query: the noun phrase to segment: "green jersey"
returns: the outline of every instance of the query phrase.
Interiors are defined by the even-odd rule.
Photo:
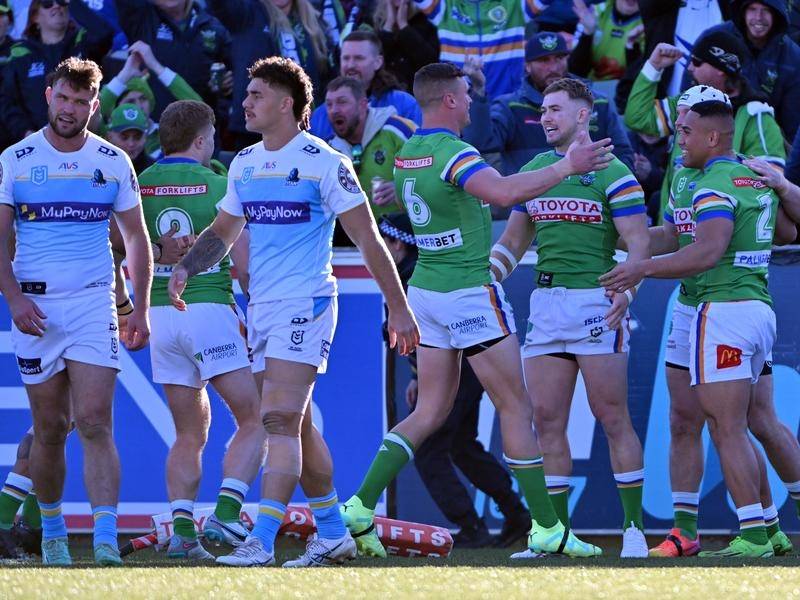
[[[615,15],[614,2],[610,1],[591,6],[597,20],[597,28],[593,35],[592,46],[592,71],[588,77],[593,80],[601,80],[620,79],[624,74],[627,63],[626,54],[626,47],[630,34],[634,29],[642,24],[642,18],[638,12],[619,21]],[[642,51],[644,47],[644,36],[640,36],[639,41],[635,43]]]
[[[217,213],[217,204],[226,193],[227,180],[191,159],[175,158],[165,158],[145,170],[139,177],[144,217],[150,237],[153,241],[170,230],[173,225],[179,226],[174,236],[197,235],[212,223]],[[227,257],[206,271],[190,279],[182,296],[186,303],[213,303],[234,304],[229,258]],[[172,265],[163,265],[156,263],[154,267],[154,278],[151,291],[151,306],[165,306],[171,304],[167,289],[168,281],[172,271]]]
[[[695,225],[692,199],[699,178],[703,175],[702,171],[693,168],[683,167],[675,176],[671,186],[669,200],[663,215],[664,220],[674,226],[678,234],[679,249],[693,242]],[[693,276],[682,279],[681,283],[678,301],[687,306],[696,307],[698,303],[696,295],[696,278]]]
[[[414,231],[419,254],[418,262],[408,285],[434,291],[446,292],[489,284],[489,257],[491,242],[491,217],[489,205],[469,194],[463,188],[469,178],[488,165],[477,150],[446,129],[418,129],[396,156],[394,178],[397,196],[404,202]]]
[[[564,287],[572,289],[600,288],[599,277],[613,268],[616,242],[619,236],[613,222],[614,218],[646,213],[642,188],[627,166],[615,157],[606,169],[581,175],[571,175],[543,194],[514,209],[527,212],[536,227],[538,260],[537,265],[538,285],[544,287]],[[539,154],[522,168],[521,172],[542,169],[557,162],[563,156],[554,151]]]
[[[678,115],[678,101],[680,96],[656,98],[658,83],[662,73],[657,71],[646,61],[644,66],[636,78],[631,90],[624,115],[625,124],[635,132],[658,137],[670,136],[670,151],[661,192],[661,204],[663,209],[667,202],[670,186],[675,174],[682,166],[682,157],[680,149],[675,139],[675,121]],[[769,106],[761,102],[746,102],[734,110],[735,118],[733,148],[737,154],[761,158],[783,169],[785,162],[786,154],[782,132],[774,117],[774,110]]]
[[[778,198],[774,191],[758,180],[755,173],[735,159],[721,157],[708,162],[701,178],[697,180],[693,198],[695,224],[714,218],[726,218],[734,222],[734,228],[729,245],[719,262],[711,269],[697,276],[697,297],[700,302],[722,302],[748,300],[759,300],[772,305],[767,286],[768,268],[778,207]]]

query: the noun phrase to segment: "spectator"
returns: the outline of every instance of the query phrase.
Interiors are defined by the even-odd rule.
[[[369,107],[364,86],[358,78],[338,77],[328,85],[325,102],[329,120],[336,134],[329,143],[335,149],[348,156],[352,161],[362,188],[367,193],[372,211],[376,219],[382,214],[405,209],[396,196],[393,179],[394,157],[417,127],[413,122],[397,116],[394,107]]]
[[[376,33],[360,30],[352,33],[343,40],[341,51],[340,75],[359,79],[368,91],[369,106],[376,107],[393,106],[399,115],[419,125],[422,119],[420,108],[413,96],[398,89],[399,83],[395,77],[385,70],[381,42]],[[312,113],[310,130],[312,134],[325,140],[332,138],[334,134],[325,105],[316,108]]]
[[[667,162],[668,150],[668,139],[629,131],[628,135],[634,152],[634,173],[644,192],[649,224],[652,225],[658,223],[660,216],[660,190],[665,172],[664,166]]]
[[[551,0],[478,0],[470,3],[459,0],[413,0],[416,4],[437,28],[441,47],[439,60],[463,67],[468,56],[476,57],[483,62],[486,82],[486,93],[490,99],[516,91],[520,84],[523,70],[526,24],[537,16]]]
[[[13,39],[20,39],[24,36],[24,31],[27,25],[27,17],[29,9],[32,0],[8,0],[8,4],[16,17],[13,22],[13,26],[10,34]]]
[[[139,106],[132,104],[122,104],[113,110],[106,137],[108,141],[125,151],[131,160],[137,175],[156,162],[144,152],[148,127],[148,118]]]
[[[643,49],[643,35],[644,28],[639,11],[638,0],[611,0],[588,7],[583,0],[574,0],[575,11],[580,20],[576,33],[577,42],[569,58],[569,68],[571,72],[595,81],[621,79],[628,63],[640,57]]]
[[[10,59],[5,68],[0,96],[0,118],[12,141],[18,141],[47,123],[47,105],[45,100],[46,76],[63,60],[70,57],[88,58],[98,62],[110,47],[114,31],[107,22],[87,7],[82,0],[74,0],[71,4],[66,0],[33,0],[30,5],[24,38],[12,46]],[[79,26],[72,16],[89,25]]]
[[[738,153],[763,158],[783,169],[785,160],[785,152],[782,134],[774,118],[773,108],[766,104],[764,95],[754,90],[743,76],[740,56],[744,56],[747,51],[741,40],[731,33],[719,30],[706,33],[694,45],[689,70],[697,84],[711,86],[727,94],[730,98],[735,116],[734,150]],[[681,49],[668,44],[659,44],[649,58],[633,85],[624,116],[625,124],[633,131],[659,137],[674,136],[678,97],[657,98],[658,83],[664,71],[682,58]],[[669,189],[674,173],[683,165],[680,150],[673,139],[660,196],[661,214],[668,198]]]
[[[789,157],[787,161],[785,173],[786,178],[793,183],[800,186],[800,127],[794,138]]]
[[[207,12],[194,0],[115,0],[120,24],[130,43],[141,40],[148,44],[158,61],[183,77],[192,89],[196,91],[208,105],[216,109],[220,106],[222,92],[212,91],[210,83],[210,68],[213,63],[222,63],[230,67],[231,42],[229,33],[218,20]],[[156,120],[165,106],[174,100],[173,94],[159,81],[153,79],[150,83],[155,96],[155,104],[152,115]]]
[[[386,63],[385,68],[396,76],[407,91],[412,91],[414,74],[422,67],[438,60],[440,48],[436,27],[431,24],[422,12],[418,10],[412,0],[378,0],[373,17],[373,22],[382,44]]]
[[[526,45],[524,70],[527,76],[515,93],[502,96],[494,100],[490,106],[483,89],[481,71],[468,64],[467,71],[472,72],[473,102],[470,110],[471,124],[463,131],[463,138],[483,153],[500,152],[502,161],[502,174],[507,175],[518,172],[520,168],[538,154],[550,150],[540,120],[544,89],[551,83],[559,79],[572,76],[567,71],[568,49],[563,37],[550,31],[536,34]],[[595,140],[610,137],[615,148],[614,153],[632,170],[634,163],[633,152],[620,118],[608,99],[597,94],[589,127],[591,137]]]
[[[143,111],[147,119],[148,127],[146,132],[145,153],[156,161],[162,156],[158,133],[158,126],[151,117],[155,104],[155,96],[148,82],[148,77],[151,73],[165,86],[175,100],[202,100],[199,96],[180,75],[162,65],[154,56],[151,49],[145,42],[137,41],[129,47],[127,59],[119,73],[100,90],[100,110],[104,119],[110,118],[114,107],[126,103],[135,104]]]
[[[787,36],[788,18],[785,0],[734,0],[731,5],[734,19],[710,30],[723,30],[738,36],[746,45],[748,52],[743,59],[743,73],[753,86],[766,94],[769,104],[775,108],[777,120],[787,140],[793,140],[800,121],[800,47]]]
[[[10,35],[14,22],[14,17],[13,12],[7,0],[0,0],[0,65],[4,66],[10,55],[11,47],[15,42],[14,38]]]

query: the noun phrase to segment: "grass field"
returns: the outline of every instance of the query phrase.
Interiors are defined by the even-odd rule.
[[[470,598],[656,598],[688,597],[693,599],[740,598],[800,599],[800,555],[760,561],[723,561],[703,559],[620,561],[612,544],[601,543],[611,556],[580,561],[558,558],[510,562],[507,550],[457,550],[447,560],[391,558],[385,561],[359,559],[346,568],[287,570],[276,568],[236,569],[178,564],[148,549],[129,556],[123,569],[98,569],[92,563],[88,539],[72,542],[75,566],[69,569],[44,569],[37,563],[0,566],[0,599],[14,598],[131,600],[141,598],[231,599],[242,598],[451,598],[459,600]],[[301,547],[288,544],[278,547],[278,563],[296,555]]]

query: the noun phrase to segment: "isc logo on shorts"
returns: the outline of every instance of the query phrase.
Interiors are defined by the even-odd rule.
[[[737,348],[722,344],[717,346],[717,369],[723,369],[736,367],[742,365],[742,349]]]

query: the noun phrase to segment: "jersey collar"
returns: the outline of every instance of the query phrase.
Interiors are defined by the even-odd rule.
[[[440,133],[444,133],[459,137],[455,132],[446,128],[427,128],[429,129],[417,128],[414,133],[416,135],[430,135]]]
[[[718,162],[732,162],[739,163],[742,161],[738,157],[720,156],[709,160],[704,166],[703,169],[705,171],[709,169],[712,165]]]
[[[158,164],[164,165],[175,164],[201,164],[196,160],[191,158],[185,157],[166,157],[159,160]]]

